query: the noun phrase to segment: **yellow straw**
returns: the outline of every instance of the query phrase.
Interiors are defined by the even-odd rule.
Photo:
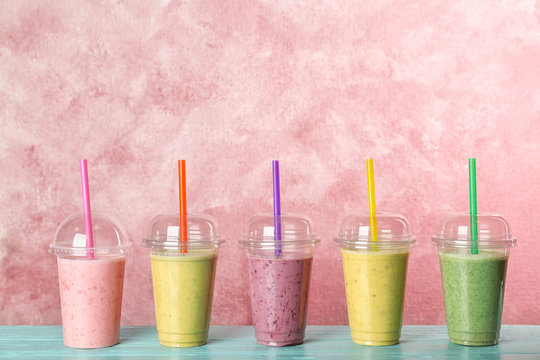
[[[375,191],[374,180],[373,159],[367,159],[366,161],[367,173],[368,187],[369,207],[370,223],[371,241],[378,242],[378,236],[376,216],[376,208]]]

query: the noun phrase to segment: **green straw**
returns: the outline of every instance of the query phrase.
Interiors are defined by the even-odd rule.
[[[478,254],[478,241],[477,206],[477,201],[476,178],[476,158],[469,158],[469,184],[470,206],[470,226],[471,248],[471,254]]]

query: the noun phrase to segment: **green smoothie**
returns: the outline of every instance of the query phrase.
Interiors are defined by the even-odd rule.
[[[450,341],[457,344],[475,346],[495,345],[498,341],[501,323],[505,281],[508,255],[504,253],[491,252],[487,251],[474,255],[467,253],[462,253],[439,251],[447,326]]]

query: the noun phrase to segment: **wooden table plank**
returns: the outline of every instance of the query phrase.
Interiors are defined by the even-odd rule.
[[[121,327],[121,344],[109,348],[85,350],[67,348],[63,345],[61,326],[0,326],[0,359],[96,359],[100,358],[129,359],[165,359],[170,358],[193,359],[378,359],[494,359],[510,360],[540,359],[540,326],[507,325],[502,328],[500,345],[488,347],[466,347],[449,343],[445,326],[407,326],[403,327],[401,343],[397,345],[384,347],[369,347],[355,344],[351,341],[348,326],[308,326],[306,333],[306,340],[303,345],[279,348],[266,347],[256,344],[252,327],[211,326],[208,345],[194,348],[170,348],[159,345],[154,327]]]

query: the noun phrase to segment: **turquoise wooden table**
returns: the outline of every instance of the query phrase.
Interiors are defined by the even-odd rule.
[[[445,326],[403,326],[401,344],[387,347],[370,347],[354,344],[350,339],[348,326],[309,326],[306,331],[306,340],[303,345],[279,348],[274,348],[258,345],[255,341],[252,327],[211,326],[208,344],[197,348],[170,348],[159,345],[154,327],[121,327],[121,343],[109,348],[86,350],[71,349],[63,346],[61,326],[0,326],[0,359],[178,359],[346,359],[522,359],[540,359],[540,326],[512,326],[502,327],[500,344],[496,346],[475,348],[456,345],[448,341]]]

